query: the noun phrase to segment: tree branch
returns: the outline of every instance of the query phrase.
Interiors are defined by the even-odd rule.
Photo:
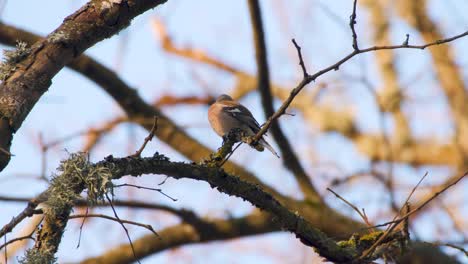
[[[267,50],[265,40],[265,34],[262,23],[261,9],[258,0],[249,0],[249,9],[253,32],[253,37],[255,46],[257,67],[258,87],[261,97],[264,113],[267,118],[274,113],[273,101],[273,97],[271,93],[270,81],[267,57]],[[314,187],[309,177],[300,163],[298,157],[294,152],[288,140],[281,129],[278,122],[276,120],[271,127],[271,132],[281,151],[281,156],[284,162],[285,167],[291,171],[296,179],[306,199],[320,201],[320,197]]]
[[[201,224],[196,226],[185,223],[178,224],[158,231],[158,233],[162,239],[158,239],[153,235],[147,235],[133,241],[136,255],[140,259],[162,251],[168,249],[172,249],[178,246],[189,244],[231,239],[258,234],[262,234],[281,230],[280,227],[272,221],[270,215],[262,213],[253,213],[240,218],[226,219],[199,219]],[[107,251],[100,256],[86,259],[79,263],[84,264],[111,263],[120,264],[127,264],[134,263],[136,260],[133,255],[129,244],[122,244]]]
[[[283,228],[292,232],[306,245],[315,247],[318,253],[329,260],[337,262],[344,262],[351,261],[357,254],[348,248],[343,248],[339,246],[332,240],[319,230],[314,227],[306,220],[298,214],[291,211],[282,205],[272,196],[257,186],[244,181],[237,177],[228,174],[218,168],[206,167],[200,165],[177,162],[171,162],[164,156],[158,155],[152,158],[137,158],[133,157],[121,158],[114,158],[110,156],[92,166],[104,168],[111,170],[113,179],[117,179],[125,175],[137,176],[150,173],[155,174],[163,174],[177,179],[188,178],[198,180],[206,181],[214,188],[229,195],[233,195],[244,199],[250,202],[257,207],[274,215],[278,222]]]
[[[369,158],[369,160],[398,162],[408,163],[415,166],[427,164],[436,165],[458,165],[462,162],[462,158],[458,152],[456,144],[451,143],[450,144],[433,142],[433,139],[421,140],[411,137],[402,145],[400,141],[391,141],[390,146],[394,155],[391,156],[387,154],[388,150],[384,143],[381,135],[368,134],[360,132],[352,116],[347,112],[339,112],[328,107],[318,106],[313,103],[313,93],[308,94],[301,92],[290,105],[300,110],[304,115],[307,121],[318,127],[322,132],[337,132],[349,139],[353,141],[358,150]],[[164,34],[159,35],[163,47],[166,51],[191,60],[207,64],[219,69],[225,69],[217,66],[221,61],[204,53],[203,59],[199,57],[195,56],[196,52],[188,48],[182,48],[175,46],[170,37],[164,29]],[[233,88],[233,97],[238,98],[255,89],[258,83],[256,76],[237,70],[233,73],[237,79],[236,87]],[[284,101],[289,97],[290,93],[288,88],[274,84],[271,87],[273,94],[278,98]],[[153,21],[153,27],[160,28],[164,28],[160,21]],[[465,33],[445,40],[452,41],[465,35]],[[389,49],[389,45],[378,46]],[[305,65],[301,65],[304,73]],[[425,48],[423,45],[417,48]],[[210,60],[204,60],[206,56]],[[296,44],[296,48],[301,48]],[[218,63],[211,63],[214,61]]]
[[[259,140],[266,132],[272,125],[272,123],[282,115],[286,113],[286,110],[292,102],[297,95],[306,85],[315,80],[324,74],[333,70],[338,70],[341,65],[345,63],[356,55],[375,51],[380,50],[403,49],[418,49],[423,50],[429,47],[446,43],[464,37],[468,35],[468,31],[462,33],[452,37],[446,39],[442,39],[422,45],[401,45],[379,46],[375,46],[368,48],[363,49],[355,50],[337,62],[315,73],[304,78],[291,92],[289,96],[283,103],[279,109],[269,118],[262,128],[256,135],[253,140]]]
[[[19,129],[22,123],[35,104],[51,84],[51,80],[62,68],[85,50],[96,43],[117,33],[129,25],[131,20],[138,15],[165,2],[165,0],[154,1],[149,0],[104,1],[93,0],[65,19],[63,23],[45,39],[37,42],[30,48],[25,49],[15,61],[2,65],[2,75],[3,81],[0,86],[1,91],[0,98],[0,139],[0,148],[9,151],[13,134]],[[7,166],[10,157],[0,151],[0,171]]]

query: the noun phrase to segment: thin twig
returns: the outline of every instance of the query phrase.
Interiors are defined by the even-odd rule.
[[[355,51],[359,51],[359,49],[357,39],[358,38],[357,35],[355,28],[357,15],[356,14],[357,4],[357,0],[354,0],[353,5],[353,9],[352,13],[350,17],[349,25],[351,29],[352,33],[352,46]]]
[[[344,202],[357,212],[364,221],[369,227],[373,225],[368,221],[368,219],[364,212],[363,214],[355,205],[354,205],[338,194],[331,189],[329,188],[326,189],[335,195],[335,196]]]
[[[406,37],[402,45],[406,45],[405,46],[409,45],[409,41],[410,35],[408,34],[406,34]]]
[[[444,246],[453,248],[460,251],[465,254],[466,257],[468,257],[468,251],[463,248],[463,247],[455,245],[450,243],[438,242],[422,242],[428,244],[429,244],[433,246]]]
[[[112,202],[107,193],[105,195],[111,207],[115,217],[117,221],[121,225],[124,230],[129,241],[129,243],[131,247],[134,258],[136,259],[139,264],[141,264],[141,263],[137,257],[135,251],[134,246],[129,234],[128,230],[125,226],[124,223],[119,217],[112,203]]]
[[[219,167],[222,167],[224,165],[237,149],[243,142],[239,142],[239,144],[231,150],[229,154],[226,157],[220,164]]]
[[[257,66],[257,84],[260,95],[265,117],[269,117],[275,112],[273,102],[272,87],[270,83],[270,74],[268,66],[268,59],[265,32],[263,28],[262,15],[259,0],[249,0],[249,11],[252,24]],[[289,140],[285,134],[277,121],[271,126],[271,134],[278,146],[283,159],[284,167],[291,171],[298,184],[305,199],[310,200],[319,200],[319,196],[311,180],[311,178],[303,167]],[[275,153],[274,154],[279,158],[281,157]],[[258,143],[256,140],[254,143]]]
[[[79,248],[80,246],[81,239],[83,227],[85,222],[86,221],[89,210],[89,206],[86,206],[85,216],[83,218],[81,225],[80,224],[78,243],[76,248]]]
[[[279,109],[270,117],[262,128],[253,138],[254,141],[258,141],[268,130],[272,124],[273,121],[277,119],[286,112],[286,110],[300,91],[308,84],[327,72],[334,70],[338,70],[340,66],[355,56],[361,54],[379,50],[411,49],[418,49],[423,50],[427,48],[432,46],[439,45],[459,39],[468,35],[468,30],[462,33],[449,38],[439,40],[422,45],[397,45],[379,46],[375,46],[363,49],[355,50],[350,53],[337,62],[311,75],[306,75],[297,86],[291,91],[289,96],[283,103]],[[300,53],[300,50],[297,51]]]
[[[148,142],[152,140],[154,136],[158,126],[157,123],[158,119],[157,116],[154,116],[154,120],[153,125],[150,131],[148,136],[145,139],[142,145],[138,151],[134,154],[131,156],[136,157],[140,157],[142,152],[146,146]]]
[[[159,183],[158,182],[158,186],[160,186],[164,184],[167,180],[167,179],[170,177],[166,175],[165,179]]]
[[[404,205],[405,205],[409,204],[409,201],[412,196],[415,192],[418,187],[419,187],[423,180],[427,177],[428,173],[427,171],[423,176],[413,188],[412,190],[403,204]],[[401,213],[401,212],[403,208],[404,207],[402,207],[399,212],[400,215]]]
[[[307,71],[302,55],[301,48],[297,43],[293,37],[292,42],[296,49],[298,54],[299,60],[299,64],[301,67],[303,73],[303,77],[306,78],[310,75],[307,72]]]
[[[438,196],[457,183],[466,176],[468,175],[468,172],[465,172],[463,175],[458,178],[453,182],[445,187],[441,190],[437,192],[419,206],[407,213],[398,219],[391,222],[392,224],[376,242],[358,258],[363,259],[373,253],[373,252],[376,248],[399,224],[414,213],[420,210],[421,209]],[[414,190],[416,190],[416,185],[413,190],[410,195],[414,193]],[[422,180],[417,184],[419,185]],[[423,177],[424,178],[427,174]]]
[[[101,218],[111,220],[120,223],[124,223],[142,227],[146,229],[147,229],[160,238],[159,234],[157,233],[151,225],[123,219],[120,219],[106,215],[102,214],[89,214],[85,213],[87,214],[81,214],[71,215],[69,218],[71,219],[82,218],[84,219],[93,217],[97,218]]]
[[[162,189],[157,188],[153,188],[136,185],[130,184],[125,183],[125,184],[114,185],[114,187],[132,187],[140,189],[144,189],[149,190],[156,191],[162,194],[170,199],[174,202],[178,200],[168,195],[161,190]]]
[[[15,238],[6,242],[6,234],[5,237],[5,243],[2,245],[0,245],[0,251],[4,246],[5,248],[5,256],[7,253],[7,249],[6,251],[7,245],[8,245],[13,243],[17,241],[20,241],[25,239],[29,239],[36,240],[32,237],[35,232],[42,222],[44,218],[42,218],[31,232],[27,235]],[[6,259],[4,260],[7,260],[7,256]]]
[[[15,217],[13,217],[11,221],[8,224],[4,225],[0,231],[0,237],[1,237],[12,231],[14,227],[24,220],[27,217],[29,217],[33,215],[35,210],[34,210],[40,202],[43,202],[43,199],[36,199],[36,198],[29,201],[28,204],[24,210]]]

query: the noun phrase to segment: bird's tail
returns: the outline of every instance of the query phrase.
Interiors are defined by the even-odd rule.
[[[265,140],[262,137],[259,141],[259,145],[263,146],[262,147],[262,149],[263,151],[263,147],[267,148],[269,151],[277,157],[280,158],[280,157],[270,144]]]

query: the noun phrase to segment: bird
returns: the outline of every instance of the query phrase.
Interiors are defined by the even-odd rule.
[[[245,136],[250,137],[255,136],[261,129],[259,124],[248,109],[238,102],[234,100],[228,95],[222,93],[209,108],[208,113],[208,119],[211,126],[215,133],[224,138],[228,135],[231,130],[237,129],[244,133]],[[251,142],[246,142],[246,138],[242,137],[242,141],[250,145],[252,147],[261,152],[266,148],[278,158],[280,157],[270,144],[262,137],[258,142],[258,144],[254,145],[249,144]]]

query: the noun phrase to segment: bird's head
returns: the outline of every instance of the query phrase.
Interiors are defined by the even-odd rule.
[[[229,95],[223,94],[219,96],[216,100],[216,102],[228,101],[232,101],[233,100]]]

